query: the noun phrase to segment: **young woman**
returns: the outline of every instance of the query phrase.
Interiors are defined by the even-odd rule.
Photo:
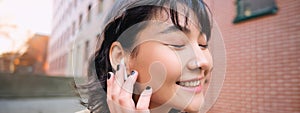
[[[206,4],[201,0],[120,0],[114,6],[105,21],[105,27],[98,39],[101,44],[91,60],[89,71],[89,89],[88,109],[94,113],[114,113],[151,112],[156,113],[179,112],[199,112],[204,103],[204,94],[207,86],[205,82],[211,72],[213,66],[211,54],[208,49],[208,42],[211,36],[211,17]]]

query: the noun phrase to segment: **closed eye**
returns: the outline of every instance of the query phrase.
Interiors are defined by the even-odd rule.
[[[168,45],[171,46],[178,48],[181,48],[185,46],[186,45]]]
[[[208,45],[197,44],[199,45],[197,46],[201,46],[199,47],[206,49],[208,48]]]
[[[171,44],[164,44],[167,46],[177,49],[181,49],[185,47],[185,45],[181,45]]]

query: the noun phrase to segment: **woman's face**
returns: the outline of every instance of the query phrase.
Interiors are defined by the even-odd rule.
[[[153,90],[150,105],[151,109],[164,106],[171,107],[187,111],[198,111],[204,100],[204,83],[207,76],[211,72],[212,66],[212,58],[208,49],[204,46],[208,44],[205,34],[200,33],[195,20],[189,20],[188,24],[185,30],[182,31],[176,28],[166,14],[160,14],[163,16],[157,16],[155,20],[148,23],[145,29],[140,32],[137,37],[138,48],[137,55],[133,57],[129,60],[129,66],[130,70],[137,70],[139,74],[136,85],[136,90],[140,92],[147,86],[151,86]],[[184,27],[184,16],[179,16],[180,25]],[[189,18],[191,19],[195,18],[192,14]]]

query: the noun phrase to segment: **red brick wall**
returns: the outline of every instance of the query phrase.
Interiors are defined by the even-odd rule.
[[[300,113],[300,0],[276,0],[279,11],[274,15],[260,17],[235,24],[232,23],[236,15],[236,11],[235,0],[206,0],[214,14],[214,19],[216,19],[222,32],[225,43],[227,55],[227,61],[226,78],[220,95],[216,103],[210,111],[210,113],[247,113],[251,112],[256,113]]]

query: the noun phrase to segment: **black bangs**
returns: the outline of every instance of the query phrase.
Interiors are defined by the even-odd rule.
[[[206,34],[207,38],[207,40],[209,40],[211,36],[212,22],[210,15],[211,16],[212,16],[210,11],[206,4],[201,0],[170,0],[169,4],[170,6],[170,17],[173,23],[178,29],[182,30],[186,29],[186,26],[190,23],[188,23],[190,19],[188,18],[190,14],[190,13],[194,13],[196,16],[198,20],[198,25],[196,26],[200,27],[200,31],[199,32]],[[185,26],[180,25],[179,22],[178,15],[180,14],[185,16],[184,25]],[[184,11],[178,11],[178,8],[177,8],[179,4],[184,6]],[[192,12],[188,11],[191,10],[192,10]],[[195,22],[194,24],[196,24]]]
[[[116,28],[114,31],[117,37],[124,32],[126,30],[132,26],[139,23],[143,21],[151,20],[151,16],[152,17],[160,10],[167,11],[172,22],[179,30],[184,30],[189,23],[190,20],[197,19],[197,23],[193,23],[201,30],[199,32],[206,34],[208,40],[209,40],[211,36],[212,22],[211,13],[206,3],[202,0],[137,0],[137,1],[129,3],[123,8],[124,12],[120,11],[121,16],[115,17],[111,23],[113,23],[117,24]],[[179,20],[179,15],[183,15],[185,16],[184,25],[182,25],[178,24],[183,20]],[[196,16],[196,18],[189,18],[190,13]],[[177,8],[183,6],[183,10]],[[126,0],[124,0],[125,3]]]

